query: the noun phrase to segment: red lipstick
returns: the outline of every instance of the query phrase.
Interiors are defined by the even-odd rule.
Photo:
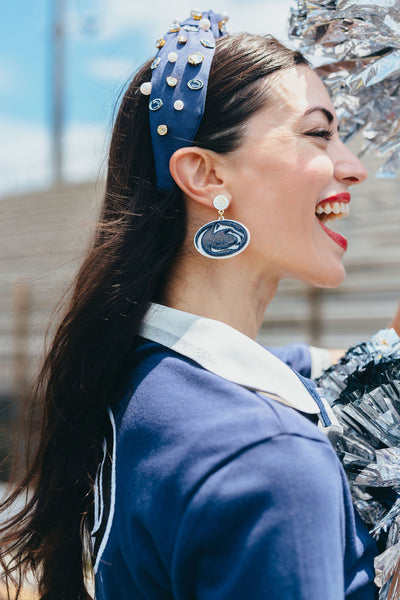
[[[326,226],[322,221],[318,219],[320,225],[330,238],[334,241],[345,251],[347,250],[348,244],[347,240],[341,235],[333,231]],[[344,192],[324,199],[318,202],[317,206],[327,203],[339,202],[346,203],[350,202],[350,193]]]
[[[341,235],[331,230],[327,227],[320,221],[319,220],[320,225],[329,236],[332,239],[340,246],[346,251],[348,246],[348,243],[346,239]]]
[[[351,198],[350,194],[348,192],[344,192],[324,199],[318,202],[316,206],[323,205],[324,203],[331,202],[342,202],[349,203]]]

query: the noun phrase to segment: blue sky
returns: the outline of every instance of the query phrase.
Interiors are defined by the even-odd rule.
[[[154,43],[168,28],[174,17],[187,17],[193,4],[187,0],[152,0],[151,4],[135,0],[65,0],[65,14],[64,23],[66,34],[64,172],[66,180],[77,181],[96,178],[104,164],[113,110],[120,91],[136,68],[155,52]],[[0,195],[45,187],[51,184],[52,177],[50,160],[52,16],[54,0],[21,0],[6,3],[3,8],[0,49]],[[293,0],[250,0],[246,2],[238,0],[224,0],[219,7],[213,4],[212,9],[228,13],[230,17],[228,30],[232,32],[244,30],[263,33],[272,33],[282,39],[286,38],[286,23]]]

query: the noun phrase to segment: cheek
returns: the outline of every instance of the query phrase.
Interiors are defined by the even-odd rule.
[[[266,218],[270,224],[285,220],[288,226],[296,221],[303,214],[308,216],[310,212],[314,212],[315,203],[320,199],[324,189],[329,183],[333,176],[333,163],[324,151],[316,153],[314,149],[306,148],[297,148],[280,148],[280,152],[263,151],[255,148],[242,157],[242,161],[238,163],[232,172],[233,190],[234,197],[239,201],[236,207],[242,218],[253,223],[260,219],[260,223],[265,223]]]
[[[282,236],[284,232],[297,242],[300,233],[304,243],[311,238],[315,223],[315,205],[324,195],[324,191],[332,180],[333,174],[333,165],[327,156],[319,156],[312,159],[300,157],[295,162],[279,161],[271,171],[272,175],[268,179],[268,183],[264,188],[265,192],[262,196],[258,195],[258,212],[254,212],[254,206],[250,209],[252,222],[258,227],[258,223],[267,224],[272,236]],[[267,178],[266,173],[263,180]]]
[[[334,174],[334,166],[332,161],[327,154],[320,154],[311,160],[302,160],[300,167],[303,171],[304,175],[311,181],[314,179],[317,184],[323,183],[332,179]]]
[[[289,208],[289,212],[293,214],[297,214],[302,211],[308,212],[308,208],[311,208],[313,212],[316,203],[325,196],[324,191],[332,180],[334,175],[334,171],[332,163],[327,156],[319,156],[312,159],[300,157],[296,163],[289,165],[284,173],[276,173],[277,185],[277,190],[281,195],[280,201]]]

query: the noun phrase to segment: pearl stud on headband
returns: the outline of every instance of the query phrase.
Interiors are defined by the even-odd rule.
[[[204,113],[205,103],[209,73],[215,50],[215,39],[225,34],[226,15],[217,14],[212,11],[203,11],[193,10],[190,17],[180,22],[174,22],[166,34],[157,41],[158,52],[151,66],[152,72],[151,82],[145,82],[139,87],[143,95],[151,95],[149,105],[149,116],[153,150],[157,179],[157,189],[164,191],[170,191],[174,185],[169,169],[169,161],[173,153],[180,148],[190,146],[194,139]]]
[[[152,87],[151,82],[145,82],[141,84],[140,89],[140,90],[143,95],[150,95],[151,93],[151,89]]]

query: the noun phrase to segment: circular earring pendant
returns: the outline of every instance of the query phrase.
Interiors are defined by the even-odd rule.
[[[223,259],[235,256],[242,252],[248,246],[250,239],[250,232],[243,224],[233,220],[225,219],[210,222],[201,227],[197,232],[194,239],[194,244],[198,252],[204,256],[216,259]]]

